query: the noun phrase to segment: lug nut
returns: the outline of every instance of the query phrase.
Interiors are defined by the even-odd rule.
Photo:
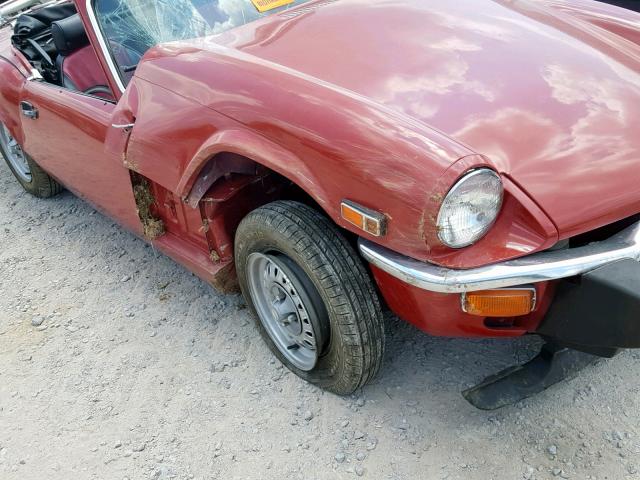
[[[282,320],[282,324],[285,326],[288,326],[292,324],[293,323],[297,323],[298,321],[298,319],[296,315],[294,314],[289,314],[287,317]]]

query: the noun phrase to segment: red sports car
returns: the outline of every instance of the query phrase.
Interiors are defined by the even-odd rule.
[[[380,368],[385,344],[383,305],[430,335],[465,337],[513,337],[534,333],[548,340],[541,356],[466,393],[475,405],[490,409],[544,388],[594,356],[610,357],[619,349],[640,346],[640,13],[590,0],[138,0],[12,1],[3,5],[0,35],[0,149],[17,179],[28,192],[46,199],[67,188],[218,288],[227,291],[241,289],[263,337],[278,358],[301,377],[335,393],[348,394],[367,383]]]

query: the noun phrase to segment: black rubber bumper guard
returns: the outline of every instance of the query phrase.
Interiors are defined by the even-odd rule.
[[[601,357],[612,358],[622,348],[640,348],[640,263],[633,260],[621,260],[577,277],[562,280],[558,286],[556,297],[537,333],[547,340],[540,353],[532,360],[522,365],[511,367],[486,379],[478,385],[462,393],[465,398],[479,409],[492,410],[515,403],[545,390],[559,381],[574,376],[582,369]]]

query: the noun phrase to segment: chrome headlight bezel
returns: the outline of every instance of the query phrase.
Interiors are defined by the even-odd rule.
[[[491,230],[501,210],[504,196],[504,189],[502,181],[498,173],[491,169],[483,167],[471,170],[461,177],[448,192],[441,205],[436,222],[439,240],[447,247],[457,249],[467,247],[476,243]]]

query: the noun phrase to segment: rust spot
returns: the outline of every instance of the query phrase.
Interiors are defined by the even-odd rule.
[[[231,262],[219,270],[211,281],[212,286],[222,293],[228,294],[237,293],[240,291],[238,282],[234,263]]]
[[[133,178],[134,182],[133,188],[134,196],[136,203],[138,215],[143,226],[143,232],[145,237],[150,240],[156,239],[165,233],[165,227],[163,221],[155,216],[152,212],[152,207],[155,203],[155,199],[152,194],[150,186],[147,180],[139,176],[135,176],[138,178]]]
[[[441,193],[435,193],[430,196],[430,200],[435,203],[439,204],[443,202],[445,196]]]
[[[418,227],[419,236],[423,241],[426,240],[425,225],[425,214],[424,214],[420,217],[420,221]]]
[[[133,161],[129,161],[126,157],[126,156],[122,159],[125,161],[123,161],[125,168],[126,168],[135,172],[139,171],[138,170],[138,166],[137,163]]]

